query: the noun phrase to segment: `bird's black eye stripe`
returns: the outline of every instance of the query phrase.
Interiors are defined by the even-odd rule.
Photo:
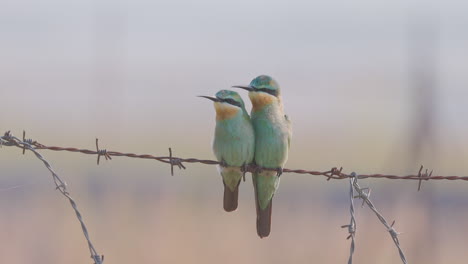
[[[257,89],[257,91],[261,91],[272,95],[275,96],[279,95],[278,94],[278,91],[277,90],[273,90],[265,88],[259,88],[261,89]]]
[[[240,103],[232,99],[228,98],[229,99],[224,99],[223,101],[232,105],[234,105],[240,107],[241,107]]]

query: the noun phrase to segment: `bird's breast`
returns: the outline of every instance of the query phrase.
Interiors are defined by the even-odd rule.
[[[216,120],[218,121],[230,119],[235,117],[241,110],[240,108],[228,104],[216,102],[214,105],[215,106],[216,114]]]
[[[275,102],[276,98],[273,96],[265,93],[257,92],[251,92],[249,95],[250,98],[253,106],[252,111],[260,111],[262,108]]]

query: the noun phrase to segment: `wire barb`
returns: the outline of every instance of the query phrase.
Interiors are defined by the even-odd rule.
[[[12,136],[11,137],[11,132],[10,131],[6,131],[4,134],[3,138],[5,139],[3,140],[10,141]]]
[[[361,188],[362,192],[361,194],[354,196],[354,198],[361,198],[363,201],[361,207],[362,208],[363,208],[365,203],[365,199],[368,198],[366,199],[370,198],[371,190],[369,187],[364,187],[366,188]],[[368,192],[365,192],[366,191]]]
[[[94,260],[95,264],[102,264],[104,261],[104,255],[91,255],[91,258]]]
[[[37,141],[33,141],[32,139],[26,139],[25,137],[26,133],[24,129],[23,132],[23,142],[30,144],[30,145],[34,145],[36,142]],[[23,144],[23,155],[25,155],[26,148]]]
[[[25,135],[26,133],[24,129],[23,131],[23,142],[26,142]],[[23,150],[22,154],[25,155],[25,152],[26,148],[27,147],[23,146]]]
[[[324,176],[328,177],[327,180],[328,181],[332,179],[338,179],[333,176],[340,176],[342,173],[343,167],[340,167],[340,169],[337,169],[337,167],[333,167],[330,171],[323,173],[325,174]]]
[[[357,176],[353,178],[353,184],[354,188],[358,194],[358,198],[363,199],[370,209],[374,212],[377,217],[386,228],[392,238],[393,241],[398,250],[401,259],[404,264],[408,264],[405,256],[400,246],[400,244],[398,238],[399,233],[393,228],[395,222],[394,220],[390,226],[383,216],[376,208],[369,198],[369,193],[365,193],[364,190],[367,188],[361,188],[357,182],[358,176]]]
[[[98,138],[96,138],[96,145],[97,161],[97,165],[99,165],[101,155],[102,156],[104,156],[106,160],[110,160],[112,159],[110,155],[109,154],[106,149],[99,149],[98,140]]]
[[[54,183],[56,187],[55,189],[59,191],[63,196],[67,198],[72,207],[76,214],[77,218],[81,225],[83,233],[87,241],[89,250],[93,259],[96,264],[103,264],[103,259],[99,255],[95,249],[89,237],[88,231],[81,214],[78,208],[76,203],[70,195],[68,191],[66,182],[62,180],[54,170],[51,165],[33,146],[32,141],[30,142],[23,141],[16,137],[11,134],[8,130],[0,139],[3,145],[10,146],[15,146],[19,148],[29,150],[34,153],[37,158],[42,161],[45,166],[50,172],[52,175]],[[26,135],[23,133],[23,137]]]
[[[24,129],[23,132],[23,142],[27,143],[31,145],[34,145],[36,142],[37,141],[33,141],[32,139],[26,139],[25,137],[26,133]],[[25,153],[26,148],[24,145],[23,148],[23,156]]]
[[[125,153],[114,151],[99,150],[98,147],[96,151],[85,149],[81,149],[70,147],[46,146],[34,140],[33,145],[38,149],[46,149],[54,151],[60,151],[77,152],[85,154],[104,156],[109,159],[113,156],[117,156],[135,158],[156,160],[160,162],[172,164],[177,166],[181,169],[186,169],[183,163],[200,163],[208,165],[220,165],[220,162],[213,160],[206,160],[194,158],[180,158],[171,156],[167,157],[159,157],[147,154],[143,154]],[[307,174],[317,176],[323,176],[327,177],[327,180],[334,179],[338,180],[351,178],[351,175],[342,172],[343,168],[338,169],[335,167],[327,171],[318,171],[299,169],[290,169],[284,168],[282,173]],[[362,174],[356,177],[360,179],[373,178],[379,179],[384,178],[393,180],[397,179],[404,180],[421,180],[421,175],[410,175],[402,176],[396,175],[374,174],[366,175]],[[423,180],[459,180],[468,181],[468,176],[433,176],[431,172]],[[264,170],[276,171],[276,168],[263,168],[253,164],[247,164],[247,172],[252,172]]]
[[[171,176],[174,176],[174,166],[178,166],[179,169],[186,169],[186,168],[182,163],[181,159],[179,158],[174,158],[172,155],[172,150],[169,146],[169,162],[171,166]]]
[[[426,169],[425,173],[421,173],[423,169],[423,165],[421,165],[421,166],[418,173],[419,182],[418,185],[418,191],[420,191],[423,178],[425,180],[429,180],[431,177],[433,172],[431,169],[431,171],[428,175],[428,169]]]
[[[352,264],[353,255],[355,250],[355,236],[357,227],[356,226],[355,216],[354,205],[354,190],[353,186],[354,182],[356,179],[356,175],[354,172],[350,174],[349,182],[350,181],[349,197],[350,203],[350,224],[341,226],[343,228],[348,228],[348,232],[349,234],[347,238],[345,239],[349,240],[351,237],[350,254],[348,261],[348,264]]]
[[[15,146],[22,149],[24,154],[26,149],[32,151],[44,164],[51,173],[57,190],[68,199],[75,212],[80,223],[90,251],[95,264],[102,264],[105,256],[97,254],[89,238],[89,234],[74,200],[71,197],[67,189],[66,183],[55,173],[50,164],[37,150],[44,149],[55,151],[60,151],[75,152],[92,155],[97,155],[98,166],[102,155],[108,160],[113,156],[117,156],[135,158],[156,160],[160,162],[171,164],[171,175],[174,175],[174,166],[178,166],[181,169],[186,169],[183,163],[200,163],[210,165],[220,165],[220,162],[212,160],[205,160],[193,158],[182,158],[174,157],[171,148],[169,148],[169,157],[159,157],[147,154],[124,153],[115,151],[108,151],[105,149],[99,149],[98,140],[96,137],[96,151],[85,149],[81,149],[70,147],[47,146],[27,138],[24,130],[23,133],[23,140],[16,138],[8,130],[0,139],[0,146]],[[370,200],[370,188],[362,188],[357,184],[358,179],[375,178],[380,179],[384,178],[388,179],[413,180],[418,180],[418,192],[421,187],[422,180],[459,180],[468,181],[468,176],[432,176],[433,171],[422,173],[423,166],[421,166],[417,175],[408,175],[404,176],[379,174],[358,175],[354,172],[350,174],[343,173],[343,167],[338,168],[334,167],[327,171],[315,171],[299,169],[289,169],[285,168],[281,171],[285,173],[307,174],[317,176],[325,176],[328,181],[332,179],[349,179],[350,183],[350,213],[351,217],[350,224],[342,226],[343,228],[347,227],[349,235],[347,239],[351,239],[350,257],[348,263],[351,264],[354,251],[355,243],[356,223],[354,213],[354,198],[359,198],[363,200],[363,205],[367,204],[386,228],[399,251],[400,257],[404,264],[408,263],[400,246],[398,238],[399,233],[393,228],[395,220],[390,226],[385,219],[377,210]],[[258,172],[263,170],[276,171],[276,168],[264,168],[254,164],[247,164],[243,166],[244,172]],[[355,190],[358,195],[354,195]]]

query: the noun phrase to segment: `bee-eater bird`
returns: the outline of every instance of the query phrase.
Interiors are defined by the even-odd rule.
[[[230,212],[236,210],[238,203],[238,194],[240,181],[244,174],[246,166],[252,162],[254,155],[255,140],[253,128],[248,114],[245,109],[244,102],[237,92],[226,90],[222,90],[216,93],[216,97],[199,96],[213,101],[216,113],[216,121],[215,134],[213,144],[213,151],[217,159],[221,164],[218,168],[222,177],[224,186],[224,191],[223,206],[225,211]]]
[[[283,167],[287,160],[291,137],[291,126],[290,121],[284,113],[282,99],[280,95],[280,88],[277,82],[269,76],[261,75],[252,80],[249,86],[232,86],[234,87],[241,88],[249,91],[249,96],[252,103],[251,119],[255,134],[255,154],[254,161],[256,165],[260,167],[256,172],[252,173],[252,177],[254,186],[256,200],[257,222],[257,233],[261,238],[266,237],[270,234],[271,225],[272,203],[272,199],[279,185],[279,176],[281,175]],[[260,168],[274,169],[276,171],[268,170],[263,170]]]

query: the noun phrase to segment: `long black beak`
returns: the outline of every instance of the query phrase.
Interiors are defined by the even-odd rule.
[[[211,100],[215,102],[220,102],[220,99],[214,97],[206,96],[197,96],[200,97],[205,98]]]
[[[234,88],[239,88],[249,91],[255,91],[255,88],[251,86],[244,86],[240,85],[231,86]]]

